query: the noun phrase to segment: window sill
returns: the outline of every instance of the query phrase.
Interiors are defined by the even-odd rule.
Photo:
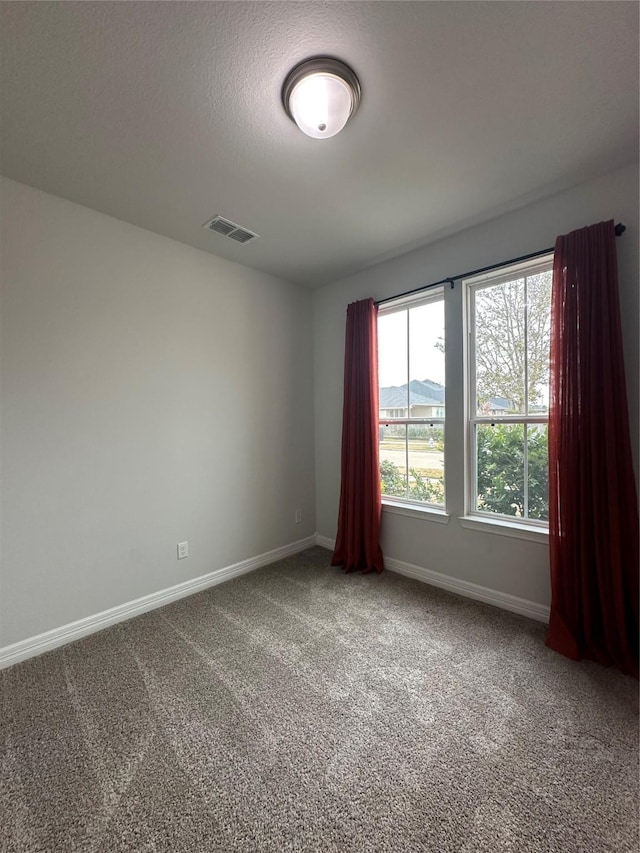
[[[382,503],[382,508],[383,512],[393,514],[422,519],[439,523],[448,524],[450,517],[444,510],[439,510],[432,507],[423,507],[412,504],[388,501],[383,498]]]
[[[494,519],[478,516],[464,516],[459,518],[460,525],[465,528],[539,543],[548,545],[549,537],[548,528],[536,527],[500,519]]]

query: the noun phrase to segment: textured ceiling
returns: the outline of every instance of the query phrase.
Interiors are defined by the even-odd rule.
[[[41,3],[3,2],[2,7],[1,173],[7,176],[205,250],[313,287],[633,160],[638,156],[638,4],[634,2],[308,2],[123,2]],[[310,140],[285,116],[279,93],[288,70],[303,59],[323,52],[349,62],[362,80],[362,107],[343,133],[327,141]],[[262,235],[243,247],[201,228],[216,213]]]

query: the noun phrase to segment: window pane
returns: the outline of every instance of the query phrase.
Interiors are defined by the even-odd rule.
[[[476,427],[477,491],[477,510],[521,517],[525,516],[524,494],[524,424],[503,424],[489,425],[483,424]]]
[[[546,424],[529,424],[527,430],[528,517],[533,519],[548,520],[548,430]]]
[[[410,417],[418,418],[443,417],[445,401],[444,332],[444,299],[437,299],[409,310],[409,345]],[[436,414],[437,409],[441,410],[443,414]]]
[[[527,277],[527,349],[528,371],[528,413],[533,414],[547,413],[549,400],[549,363],[550,341],[550,316],[552,272],[547,271]]]
[[[403,423],[387,426],[379,425],[379,451],[382,495],[394,497],[407,497],[406,444],[406,427]]]
[[[378,353],[379,399],[380,418],[407,417],[408,398],[407,385],[408,370],[407,355],[407,310],[388,314],[383,314],[378,316]]]
[[[494,415],[499,416],[525,412],[525,295],[524,278],[474,290],[475,318],[475,346],[477,415]]]
[[[440,506],[444,506],[444,425],[408,425],[408,432],[409,472],[408,483],[410,499]]]

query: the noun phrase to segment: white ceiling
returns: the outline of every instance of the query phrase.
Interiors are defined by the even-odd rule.
[[[308,286],[316,286],[638,158],[638,4],[634,2],[61,2],[2,2],[2,126],[0,171],[5,175],[188,244]],[[321,52],[350,63],[359,76],[363,92],[360,110],[342,133],[328,141],[304,137],[282,111],[280,89],[291,66]],[[216,213],[262,235],[243,247],[200,227]]]

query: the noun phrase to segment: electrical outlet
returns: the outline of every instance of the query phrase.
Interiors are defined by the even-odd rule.
[[[295,519],[295,523],[300,523],[302,520],[302,510],[300,509],[296,509],[294,519]]]
[[[188,557],[188,543],[189,542],[186,541],[178,543],[177,548],[177,558],[180,560]]]

